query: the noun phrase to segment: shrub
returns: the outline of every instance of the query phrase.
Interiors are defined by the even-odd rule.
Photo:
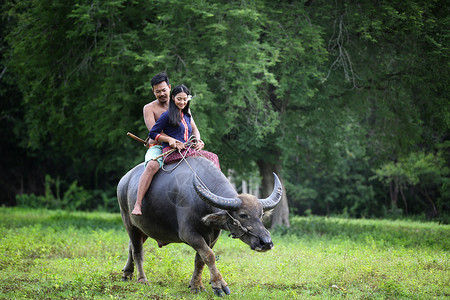
[[[96,209],[105,211],[118,212],[118,207],[116,197],[106,194],[108,192],[96,190],[91,192],[78,185],[77,180],[71,183],[61,196],[61,187],[63,184],[59,178],[53,179],[48,174],[45,178],[45,195],[25,194],[16,196],[17,206],[29,208],[36,208],[59,209],[72,211],[77,210],[91,210]]]

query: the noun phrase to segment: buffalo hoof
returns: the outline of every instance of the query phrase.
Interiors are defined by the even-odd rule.
[[[228,295],[231,293],[229,287],[227,286],[223,287],[222,289],[218,288],[213,288],[214,294],[217,296],[222,297],[224,292],[227,296]]]
[[[189,285],[188,288],[190,288],[191,293],[196,294],[207,290],[205,288],[201,283],[200,285],[196,286]]]
[[[128,282],[126,281],[132,280],[133,274],[129,274],[131,275],[123,275],[121,279],[123,282]]]
[[[191,293],[196,294],[206,291],[206,289],[204,288],[192,288],[190,289]]]
[[[143,284],[148,285],[148,280],[144,277],[142,277],[138,279],[137,282]]]

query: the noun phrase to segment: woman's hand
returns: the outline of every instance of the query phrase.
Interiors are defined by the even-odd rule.
[[[182,142],[175,139],[171,139],[169,143],[170,147],[173,148],[177,148],[175,149],[180,150],[185,149],[185,146],[183,142],[182,144]]]

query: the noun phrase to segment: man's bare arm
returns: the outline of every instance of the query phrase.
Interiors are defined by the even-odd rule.
[[[154,102],[153,102],[144,106],[143,111],[144,121],[148,130],[151,131],[152,127],[154,126],[156,122],[155,115],[155,109]],[[149,143],[155,143],[157,142],[152,139],[149,139]],[[161,133],[161,136],[170,137],[163,133]]]
[[[198,141],[196,147],[195,145],[195,149],[200,150],[204,147],[204,144],[202,140],[201,141],[200,133],[196,124],[191,114],[191,122],[192,130],[192,134],[196,136],[197,140]]]
[[[200,135],[200,133],[192,116],[191,114],[191,122],[192,130],[192,134],[195,135],[198,140],[202,139],[201,138]]]
[[[156,121],[156,120],[154,116],[153,106],[153,102],[148,104],[143,107],[143,115],[145,124],[149,131],[151,130],[151,129],[154,125]]]

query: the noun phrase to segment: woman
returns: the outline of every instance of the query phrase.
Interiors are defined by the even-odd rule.
[[[182,85],[178,85],[172,89],[170,97],[169,107],[168,111],[164,112],[156,122],[148,136],[156,141],[161,141],[162,143],[164,153],[168,151],[172,148],[175,148],[180,151],[186,148],[184,144],[188,141],[192,133],[191,118],[189,107],[191,95],[186,86]],[[213,161],[220,170],[220,167],[217,156],[213,153],[200,150],[204,147],[204,143],[200,139],[200,137],[197,137],[197,143],[192,148],[183,153],[183,156],[203,156]],[[179,152],[174,152],[171,154],[167,155],[164,161],[167,164],[177,161],[182,158]],[[164,132],[167,136],[162,136],[160,132]]]

